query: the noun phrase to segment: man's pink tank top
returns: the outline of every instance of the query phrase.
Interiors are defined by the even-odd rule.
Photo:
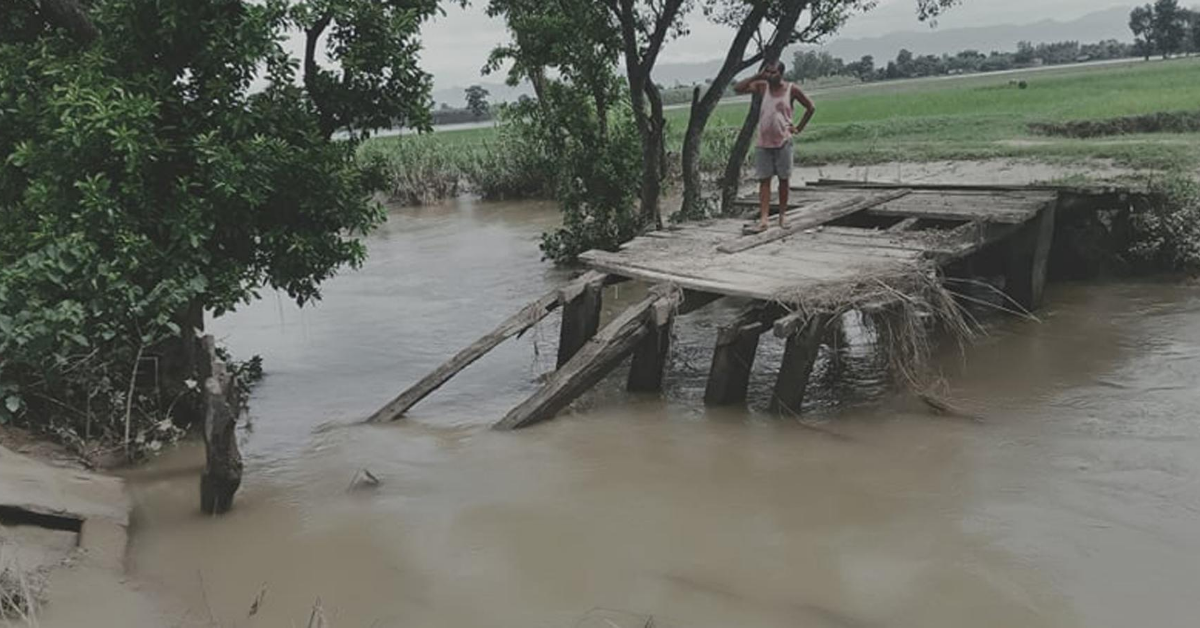
[[[765,91],[761,107],[758,129],[758,146],[764,148],[779,148],[792,138],[791,127],[793,116],[793,110],[791,94],[791,84],[784,82],[780,95],[773,94],[769,83]]]

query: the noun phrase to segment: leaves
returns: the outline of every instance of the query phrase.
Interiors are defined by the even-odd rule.
[[[369,198],[376,175],[354,162],[355,141],[330,140],[330,129],[348,129],[356,136],[376,127],[426,122],[430,78],[417,66],[420,23],[437,9],[435,0],[260,0],[157,0],[108,0],[88,4],[99,37],[85,48],[44,24],[32,3],[17,3],[0,21],[0,261],[0,380],[38,408],[25,414],[70,433],[84,434],[84,420],[121,405],[105,391],[125,389],[137,346],[152,346],[184,333],[182,314],[202,307],[219,315],[253,299],[266,287],[280,290],[302,304],[320,297],[320,284],[344,265],[360,265],[366,252],[359,239],[382,221],[383,213]],[[326,14],[332,15],[325,38],[333,69],[320,69],[306,89],[296,83],[299,62],[281,46],[290,29]]]

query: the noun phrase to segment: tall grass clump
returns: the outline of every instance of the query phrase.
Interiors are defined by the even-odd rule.
[[[474,150],[464,151],[462,170],[466,184],[471,192],[489,200],[547,197],[553,193],[556,164],[547,146],[525,127],[523,122],[512,115],[503,114],[503,124],[499,127],[495,139],[482,141]]]
[[[470,148],[452,146],[442,142],[434,135],[410,135],[383,139],[365,143],[359,148],[358,157],[360,162],[375,169],[382,177],[384,192],[394,201],[409,205],[425,204],[456,196],[462,189],[464,164],[470,159],[463,153]]]

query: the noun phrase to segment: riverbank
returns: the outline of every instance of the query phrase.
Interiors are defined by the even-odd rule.
[[[126,552],[130,520],[131,504],[122,479],[84,470],[69,452],[36,436],[6,426],[0,430],[0,573],[0,596],[4,601],[0,619],[16,626],[75,628],[81,626],[122,626],[134,628],[157,628],[169,624],[183,627],[182,618],[169,618],[159,600],[144,592],[126,573]]]

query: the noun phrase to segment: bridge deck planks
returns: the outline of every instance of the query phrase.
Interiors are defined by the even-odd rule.
[[[812,228],[743,250],[736,250],[742,239],[743,220],[715,219],[676,226],[636,238],[615,252],[589,251],[580,260],[595,270],[654,283],[671,283],[685,289],[771,301],[809,287],[859,279],[867,274],[892,272],[912,267],[929,258],[942,262],[968,254],[1007,233],[1009,225],[1021,225],[1055,202],[1055,193],[1044,190],[918,190],[859,212],[868,218],[931,219],[949,227],[931,230],[888,231],[885,224],[876,229],[824,226]],[[791,199],[802,206],[788,212],[788,221],[806,221],[807,209],[815,211],[831,202],[857,195],[879,194],[880,187],[862,188],[794,188]],[[745,198],[738,204],[753,205],[754,198]]]

